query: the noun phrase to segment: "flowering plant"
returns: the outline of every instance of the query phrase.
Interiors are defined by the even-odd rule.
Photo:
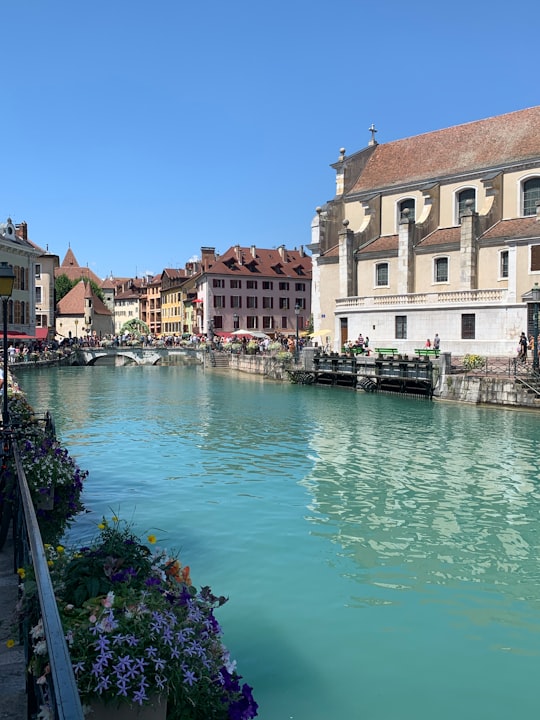
[[[208,586],[197,590],[191,583],[189,567],[181,565],[179,559],[159,550],[154,551],[139,541],[128,526],[114,517],[111,522],[104,521],[99,525],[100,536],[89,546],[68,554],[61,548],[47,548],[54,587],[81,699],[86,705],[95,700],[139,706],[153,703],[158,694],[167,699],[167,720],[249,720],[257,715],[257,705],[247,684],[242,684],[221,638],[221,630],[213,611],[227,601],[225,597],[215,597]],[[34,654],[31,666],[39,687],[47,682],[48,662],[44,653],[42,628],[39,621],[32,630]],[[156,538],[149,536],[148,541],[152,545]]]
[[[54,437],[54,431],[48,430],[36,420],[31,407],[22,393],[13,392],[9,405],[9,414],[21,461],[34,504],[43,542],[57,543],[74,517],[84,509],[80,497],[88,472],[81,470],[75,461]],[[15,474],[14,462],[10,464],[9,472]],[[46,499],[50,504],[43,503]]]
[[[88,471],[82,470],[68,452],[58,441],[38,429],[19,443],[20,458],[34,503],[42,537],[45,542],[57,542],[64,533],[70,522],[83,508],[80,497]],[[51,505],[47,506],[40,502],[48,495],[51,499]]]

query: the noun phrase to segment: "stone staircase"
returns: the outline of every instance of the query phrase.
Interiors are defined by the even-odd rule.
[[[526,376],[516,376],[516,382],[520,384],[532,398],[536,402],[540,403],[540,374],[535,372],[531,372]]]
[[[27,720],[27,705],[24,650],[22,646],[18,644],[18,632],[15,612],[18,595],[18,576],[14,573],[13,560],[13,547],[12,540],[9,535],[0,554],[0,702],[0,720]],[[6,644],[12,639],[17,643],[11,648]]]
[[[229,353],[219,352],[221,353],[212,352],[211,354],[210,363],[211,367],[220,368],[229,368],[230,364],[230,357]]]

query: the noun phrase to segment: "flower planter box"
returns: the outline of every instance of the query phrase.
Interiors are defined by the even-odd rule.
[[[93,701],[90,705],[90,712],[88,715],[88,720],[166,720],[167,710],[167,701],[159,696],[155,696],[150,702],[141,706],[137,705],[131,705],[127,703],[110,703],[106,704],[100,701]]]

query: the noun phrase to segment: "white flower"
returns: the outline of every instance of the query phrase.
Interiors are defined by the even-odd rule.
[[[38,655],[46,655],[47,653],[47,645],[45,640],[39,640],[34,646],[34,653]]]
[[[33,640],[39,639],[44,637],[44,631],[42,618],[40,618],[37,624],[31,629],[30,633]]]

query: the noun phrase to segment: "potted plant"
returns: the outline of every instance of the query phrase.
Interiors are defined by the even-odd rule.
[[[103,520],[98,527],[99,535],[90,545],[68,553],[61,547],[47,547],[52,580],[82,702],[94,711],[90,718],[119,717],[118,713],[128,711],[143,719],[145,708],[173,720],[249,720],[257,715],[257,705],[247,684],[242,684],[221,638],[221,631],[213,610],[226,602],[226,598],[215,596],[208,587],[197,589],[192,585],[189,568],[162,550],[151,550],[156,538],[148,535],[148,545],[141,542],[127,525],[114,516],[110,522]],[[32,631],[33,656],[30,666],[40,688],[46,687],[49,671],[43,640],[42,626],[38,619]],[[45,691],[42,710],[46,713],[47,695]]]
[[[55,438],[48,435],[39,427],[27,426],[26,436],[19,441],[19,451],[22,464],[34,504],[43,542],[57,543],[73,519],[84,508],[80,499],[84,481],[89,472],[81,469],[69,453]]]

